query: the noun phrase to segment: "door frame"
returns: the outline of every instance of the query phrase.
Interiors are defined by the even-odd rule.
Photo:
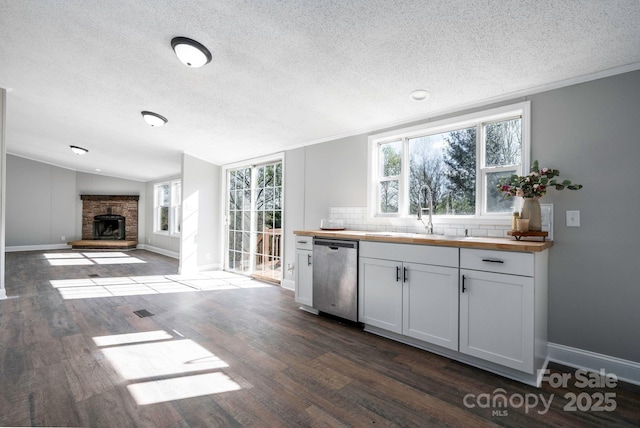
[[[281,205],[281,230],[285,231],[285,223],[286,219],[285,212],[285,208],[286,202],[284,197],[285,193],[286,173],[285,152],[279,152],[273,154],[228,164],[222,166],[221,175],[221,183],[223,183],[224,200],[221,206],[221,237],[221,251],[223,258],[222,270],[227,270],[229,253],[228,252],[229,239],[228,232],[228,206],[230,202],[229,192],[228,171],[242,168],[254,168],[265,164],[281,162],[282,166],[282,182]],[[285,258],[284,239],[280,239],[280,250],[281,268],[279,280],[281,285],[284,278],[284,270],[283,265]],[[253,245],[255,238],[252,233],[250,239]],[[249,265],[254,266],[255,261],[251,260]],[[253,197],[253,188],[252,191],[252,205],[254,204]],[[284,237],[284,232],[281,236]]]

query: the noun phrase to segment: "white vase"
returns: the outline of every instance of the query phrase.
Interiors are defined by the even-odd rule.
[[[524,198],[523,206],[522,207],[521,218],[525,219],[529,219],[529,231],[541,231],[541,210],[539,200],[538,198]]]

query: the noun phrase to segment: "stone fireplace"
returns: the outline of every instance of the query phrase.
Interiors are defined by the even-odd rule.
[[[82,240],[100,240],[104,241],[117,240],[137,241],[138,237],[138,207],[139,195],[80,195],[82,202]]]

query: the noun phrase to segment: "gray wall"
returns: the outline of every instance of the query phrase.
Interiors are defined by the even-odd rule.
[[[5,298],[5,261],[6,223],[5,219],[6,213],[5,209],[6,205],[6,151],[5,128],[6,116],[5,112],[6,104],[6,90],[0,87],[0,299]]]
[[[634,223],[640,210],[640,141],[640,102],[640,72],[634,72],[538,94],[532,97],[532,158],[559,169],[562,176],[585,185],[580,191],[549,192],[544,199],[544,203],[554,203],[555,221],[554,247],[550,250],[549,301],[549,338],[552,342],[640,362],[640,343],[637,339],[640,322],[640,290],[638,286],[640,275],[640,230]],[[565,225],[565,210],[581,210],[581,228],[569,228]]]
[[[58,245],[81,238],[82,203],[79,194],[105,194],[140,195],[139,206],[139,220],[138,239],[142,244],[145,234],[145,184],[140,182],[91,174],[81,173],[12,155],[7,155],[7,196],[6,219],[7,246]]]
[[[338,206],[366,206],[367,200],[367,135],[361,135],[306,147],[305,204],[305,229],[318,229],[320,225],[320,220],[329,216],[329,207]]]
[[[637,330],[640,325],[640,288],[637,284],[640,277],[640,229],[634,225],[635,217],[640,210],[640,142],[640,103],[636,97],[640,92],[640,70],[487,106],[483,109],[530,99],[532,114],[532,160],[538,159],[542,165],[559,169],[562,177],[585,185],[581,191],[548,192],[542,203],[554,203],[554,245],[550,251],[549,271],[549,338],[551,342],[633,361],[640,362],[640,344],[637,339]],[[366,206],[367,139],[364,135],[306,147],[304,228],[318,229],[320,219],[327,216],[331,206]],[[565,225],[565,210],[581,210],[581,228],[569,228]],[[292,201],[286,200],[287,213]],[[478,109],[458,112],[463,115]]]
[[[80,239],[79,221],[76,211],[76,198],[79,199],[76,190],[76,172],[15,156],[7,155],[7,177],[6,246],[51,245],[66,244],[67,240]]]

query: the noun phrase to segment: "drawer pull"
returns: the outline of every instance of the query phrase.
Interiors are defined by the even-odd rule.
[[[504,262],[503,260],[493,259],[482,259],[483,262],[494,263],[498,263],[503,264]]]
[[[306,241],[299,240],[298,242],[297,240],[297,243],[302,244],[307,244],[308,241],[304,240]]]

